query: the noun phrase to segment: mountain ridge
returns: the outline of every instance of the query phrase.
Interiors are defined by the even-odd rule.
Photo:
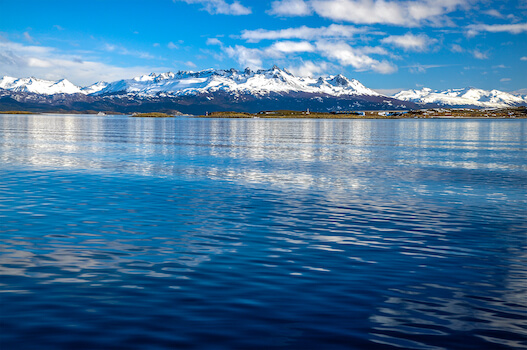
[[[190,71],[180,71],[176,73],[169,72],[158,74],[153,73],[129,79],[125,79],[110,83],[103,89],[94,94],[100,95],[122,93],[132,93],[146,95],[153,95],[161,93],[174,96],[196,94],[213,93],[219,91],[223,91],[236,94],[252,94],[260,96],[272,93],[305,92],[310,93],[321,93],[334,96],[347,95],[364,95],[379,96],[380,94],[366,87],[355,79],[349,79],[342,75],[323,77],[317,79],[305,77],[297,77],[285,69],[280,69],[275,66],[271,69],[253,71],[249,69],[242,71],[233,69],[227,70],[220,70],[210,69],[196,72]]]
[[[404,90],[392,96],[400,100],[413,102],[419,104],[436,104],[441,106],[458,107],[498,108],[518,106],[523,105],[527,105],[527,96],[519,96],[494,89],[489,91],[470,87],[465,88],[442,90],[433,90],[429,88],[423,88],[420,90]]]
[[[172,110],[181,110],[185,113],[203,113],[207,111],[218,111],[230,109],[237,111],[254,112],[258,109],[307,109],[326,111],[374,109],[384,110],[391,109],[417,109],[440,106],[489,108],[494,107],[507,107],[527,104],[527,97],[517,96],[497,90],[488,91],[474,88],[454,89],[439,91],[427,88],[402,91],[392,96],[384,95],[366,87],[356,79],[349,79],[341,74],[315,78],[309,77],[298,77],[287,70],[274,66],[270,69],[253,70],[219,69],[209,69],[198,71],[184,71],[149,74],[111,82],[98,82],[84,87],[76,86],[65,79],[54,81],[35,78],[17,78],[4,76],[0,81],[0,108],[17,105],[45,110],[55,108],[79,110],[83,108],[87,110],[130,111],[141,111],[148,106],[153,109],[166,108]]]

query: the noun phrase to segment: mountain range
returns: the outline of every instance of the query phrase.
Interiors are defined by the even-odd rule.
[[[527,105],[527,96],[520,96],[496,90],[488,91],[472,88],[435,91],[428,89],[402,91],[392,96],[386,96],[366,87],[357,80],[340,75],[316,78],[298,77],[286,70],[275,66],[270,69],[253,71],[249,69],[241,71],[234,69],[224,70],[210,69],[196,72],[185,71],[151,74],[113,82],[100,82],[84,87],[77,86],[65,79],[54,81],[32,78],[16,78],[4,76],[0,81],[0,110],[20,109],[34,111],[99,111],[128,113],[157,110],[162,111],[179,111],[192,114],[226,110],[253,112],[272,109],[285,109],[329,111],[350,110],[381,110],[414,109],[443,106],[454,107],[494,108]]]

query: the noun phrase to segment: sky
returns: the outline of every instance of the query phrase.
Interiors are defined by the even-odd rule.
[[[430,88],[439,90],[472,87],[527,94],[527,0],[403,0],[278,0],[274,1],[252,0],[49,0],[0,0],[0,76],[27,77],[56,80],[65,78],[77,85],[84,86],[100,81],[115,81],[153,72],[188,70],[244,68],[266,69],[276,65],[298,75],[315,77],[338,74],[357,79],[370,88],[389,94],[408,89]]]

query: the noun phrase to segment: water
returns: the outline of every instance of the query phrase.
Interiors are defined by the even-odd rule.
[[[140,119],[114,116],[0,115],[0,349],[270,349],[527,349],[527,120],[390,120]]]

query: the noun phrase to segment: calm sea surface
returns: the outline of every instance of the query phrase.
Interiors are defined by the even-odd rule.
[[[253,119],[142,119],[117,116],[0,115],[0,349],[6,349],[412,349],[527,349],[527,120],[275,120]]]

